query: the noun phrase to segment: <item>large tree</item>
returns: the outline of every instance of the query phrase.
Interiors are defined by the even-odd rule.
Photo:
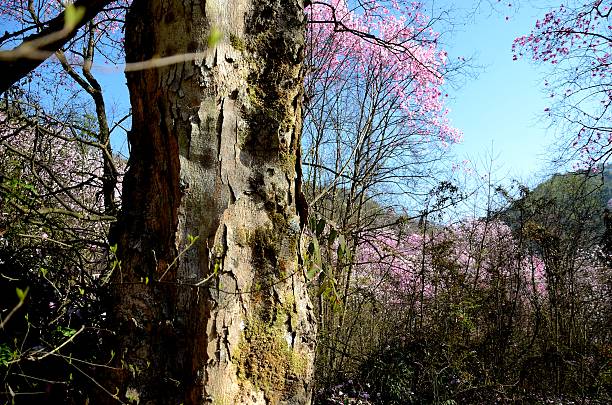
[[[298,264],[301,224],[298,212],[302,199],[297,154],[300,143],[305,19],[302,0],[246,0],[194,2],[134,0],[126,20],[126,54],[128,63],[147,61],[156,57],[200,53],[200,57],[164,67],[140,69],[127,74],[133,117],[129,140],[131,147],[129,169],[124,181],[123,212],[115,232],[120,263],[113,276],[113,314],[120,348],[116,357],[119,368],[104,385],[123,400],[150,403],[308,403],[315,331],[303,275]]]

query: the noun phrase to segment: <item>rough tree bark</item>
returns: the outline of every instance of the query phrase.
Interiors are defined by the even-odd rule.
[[[202,58],[162,68],[127,73],[133,116],[129,140],[131,147],[129,170],[124,181],[122,216],[115,231],[121,265],[113,274],[113,316],[120,348],[115,357],[122,370],[111,375],[105,386],[124,401],[145,404],[220,404],[309,403],[314,349],[315,324],[298,258],[301,225],[298,206],[301,199],[298,152],[300,147],[305,19],[302,0],[135,0],[126,20],[126,61],[136,62],[164,56],[201,52]]]

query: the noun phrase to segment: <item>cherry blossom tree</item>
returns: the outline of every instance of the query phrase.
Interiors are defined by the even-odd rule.
[[[589,385],[605,384],[606,377],[598,374],[603,363],[592,358],[608,335],[602,328],[609,316],[609,305],[605,297],[609,290],[609,278],[603,265],[595,259],[595,250],[581,253],[571,259],[555,262],[547,251],[533,246],[543,242],[533,233],[534,219],[530,217],[525,224],[509,226],[497,219],[466,220],[452,226],[432,226],[426,233],[414,226],[363,235],[358,251],[351,301],[361,305],[360,310],[351,313],[349,325],[356,329],[350,340],[343,343],[349,350],[348,358],[362,366],[349,362],[348,372],[360,367],[357,387],[366,387],[367,382],[385,396],[385,381],[394,381],[386,390],[393,390],[401,384],[408,384],[401,397],[404,401],[416,392],[420,400],[432,394],[448,398],[486,398],[488,385],[497,379],[496,395],[507,398],[520,393],[514,387],[527,385],[530,395],[557,395],[561,392],[576,393],[562,382],[574,381],[586,390]],[[573,310],[565,312],[559,300],[562,285],[572,291]],[[577,368],[588,370],[591,380],[574,379]],[[561,373],[548,376],[546,363],[553,361]],[[550,382],[550,386],[534,388],[540,378]],[[397,376],[396,362],[408,366]],[[585,335],[564,330],[573,329],[593,331]],[[385,358],[385,352],[396,353],[392,358]],[[423,355],[422,349],[438,354]],[[373,397],[377,392],[363,388]],[[560,359],[577,359],[565,364]],[[506,385],[509,380],[517,384]]]
[[[612,60],[612,25],[610,19],[612,4],[609,0],[593,0],[585,2],[572,1],[548,12],[540,19],[536,21],[534,29],[529,34],[519,37],[513,42],[514,60],[526,55],[536,63],[549,65],[550,73],[543,84],[551,100],[551,104],[545,111],[554,123],[559,124],[562,133],[563,147],[570,159],[577,159],[583,167],[592,167],[607,162],[612,154],[612,130],[611,119],[612,87],[610,83],[610,64]]]
[[[407,298],[416,291],[423,290],[420,299],[433,299],[436,294],[450,287],[449,280],[440,277],[439,270],[446,271],[453,267],[465,288],[473,289],[488,288],[496,283],[509,281],[518,276],[520,280],[520,296],[527,296],[533,293],[546,294],[546,275],[543,261],[535,255],[526,255],[522,257],[516,253],[519,247],[509,226],[498,220],[471,220],[432,231],[427,234],[413,232],[402,236],[388,231],[375,234],[364,235],[359,251],[359,272],[361,280],[380,280],[369,284],[380,293],[384,293],[388,302],[396,302],[401,305],[409,304],[401,299],[403,293]]]
[[[333,259],[337,254],[337,245],[321,241],[322,255],[327,262],[315,289],[322,340],[318,357],[320,385],[329,383],[346,364],[347,353],[341,342],[349,341],[355,327],[347,317],[347,312],[361,304],[351,301],[355,276],[353,262],[361,234],[367,229],[380,229],[397,219],[388,213],[402,210],[407,198],[416,198],[423,188],[430,188],[435,179],[436,166],[448,146],[460,140],[460,134],[448,121],[443,88],[448,67],[446,52],[439,46],[439,34],[434,30],[438,19],[427,15],[426,6],[417,2],[407,4],[389,1],[363,2],[334,0],[313,2],[306,10],[308,18],[303,154],[304,180],[310,211],[321,221],[328,224],[345,238],[347,253],[342,261]],[[325,300],[320,291],[328,292],[330,300]]]

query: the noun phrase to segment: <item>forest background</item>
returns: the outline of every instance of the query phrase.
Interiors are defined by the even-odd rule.
[[[444,37],[460,29],[454,22],[496,18],[501,26],[528,5],[481,1],[464,11],[417,2],[314,2],[307,8],[308,26],[302,145],[303,187],[309,209],[301,254],[318,327],[315,367],[315,403],[503,403],[512,401],[602,403],[610,401],[612,379],[610,323],[612,228],[610,211],[612,169],[607,164],[611,152],[609,64],[611,39],[610,2],[598,1],[547,8],[529,30],[507,46],[514,64],[530,59],[546,73],[542,85],[547,103],[533,115],[542,117],[552,134],[546,180],[531,187],[508,178],[496,179],[496,146],[482,162],[455,157],[453,149],[463,136],[448,112],[448,85],[466,84],[480,69],[470,55],[448,56]],[[130,150],[121,142],[131,123],[127,104],[109,104],[103,70],[116,70],[124,58],[122,24],[128,2],[114,1],[51,59],[3,92],[0,140],[0,273],[3,279],[0,349],[4,397],[22,404],[35,398],[81,403],[98,389],[113,395],[112,389],[101,384],[96,376],[117,355],[108,347],[107,290],[111,274],[122,265],[107,235],[121,208],[121,182]],[[0,9],[7,23],[0,41],[4,50],[15,46],[63,9],[63,4],[44,1],[4,1]],[[265,391],[279,384],[272,376],[251,375]],[[213,29],[207,39],[211,46],[222,39]],[[228,38],[234,49],[245,47],[238,38]],[[199,243],[194,237],[182,253]]]

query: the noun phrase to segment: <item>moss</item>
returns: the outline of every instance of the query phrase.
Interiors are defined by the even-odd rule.
[[[249,140],[250,134],[249,130],[242,128],[238,127],[238,140],[237,144],[240,149],[243,149]]]
[[[254,257],[259,260],[265,262],[260,264],[276,267],[278,255],[279,255],[279,236],[273,229],[269,229],[264,227],[261,227],[256,229],[252,237],[251,244],[253,248]]]
[[[273,226],[279,231],[284,232],[287,225],[287,222],[284,214],[280,212],[276,211],[276,207],[271,203],[270,207],[266,207],[268,212],[268,216],[272,222]]]
[[[292,314],[285,309],[289,306],[293,307],[293,303],[289,301],[275,307],[276,316],[267,323],[258,318],[249,320],[236,351],[233,356],[238,366],[238,378],[248,381],[257,389],[261,390],[268,401],[275,402],[285,393],[291,389],[288,385],[289,381],[305,375],[309,362],[308,358],[304,354],[294,352],[290,347],[286,339],[286,318]]]
[[[284,172],[292,178],[295,175],[296,161],[297,158],[295,154],[285,152],[281,152],[279,156],[280,158],[281,166]]]
[[[303,353],[297,353],[291,352],[291,367],[294,375],[299,376],[305,376],[309,366],[310,362],[310,358]]]
[[[265,90],[261,87],[254,84],[249,80],[247,91],[247,96],[248,102],[245,106],[245,118],[248,123],[247,127],[239,133],[238,141],[241,147],[254,154],[255,156],[268,154],[279,149],[279,143],[276,128],[280,127],[282,119],[282,115],[278,107],[275,106],[276,102],[273,97],[269,97]]]
[[[261,100],[258,94],[256,87],[252,86],[248,86],[247,90],[247,94],[249,99],[250,104],[253,106],[258,106],[261,104]]]
[[[254,292],[253,299],[260,302],[265,301],[268,295],[267,291],[269,287],[275,284],[285,276],[281,264],[282,263],[281,252],[282,234],[274,230],[274,228],[260,227],[250,233],[248,243],[251,247],[254,273]]]
[[[238,36],[232,33],[230,33],[230,38],[229,36],[231,46],[236,49],[240,51],[245,51],[246,48],[244,43],[242,39]]]
[[[295,309],[295,297],[291,294],[286,296],[281,307],[285,314],[285,318],[288,318],[291,330],[295,331],[297,327],[297,319],[294,315],[296,310]]]
[[[277,266],[279,257],[281,253],[283,239],[287,233],[287,221],[284,215],[276,210],[276,204],[270,201],[264,205],[272,225],[271,227],[259,227],[252,233],[248,243],[253,247],[253,257],[257,259],[263,259],[267,263],[261,263],[275,267]]]
[[[260,390],[269,402],[277,402],[283,394],[298,388],[289,385],[305,376],[309,363],[309,357],[292,349],[289,334],[296,330],[298,318],[295,313],[295,298],[290,294],[279,297],[271,286],[276,285],[295,270],[295,263],[299,234],[291,230],[288,221],[288,215],[280,202],[268,201],[264,204],[269,220],[269,224],[246,231],[238,230],[235,239],[246,240],[247,245],[251,247],[254,267],[254,277],[250,299],[253,308],[253,316],[247,321],[233,358],[238,367],[238,376]]]
[[[302,82],[298,65],[287,56],[283,57],[277,57],[279,52],[286,53],[284,39],[278,37],[278,33],[266,28],[247,37],[243,43],[240,38],[236,38],[245,49],[248,63],[253,66],[252,73],[247,79],[248,86],[247,90],[248,102],[245,118],[249,121],[251,134],[246,135],[244,144],[250,143],[259,152],[279,151],[284,148],[279,144],[278,133],[294,127],[295,112],[291,102],[295,97],[296,84]],[[269,58],[264,55],[275,55],[275,58]],[[260,56],[256,58],[251,56],[255,54]],[[258,145],[258,140],[263,143]]]
[[[244,336],[239,345],[239,350],[237,354],[239,377],[250,381],[256,388],[261,389],[268,398],[274,392],[280,392],[284,391],[286,374],[291,365],[290,358],[290,350],[279,329],[274,326],[270,326],[260,321],[252,321],[244,332]]]
[[[268,286],[273,284],[285,278],[295,270],[294,268],[298,251],[299,235],[300,234],[291,229],[285,214],[278,211],[282,208],[279,204],[269,201],[264,206],[270,219],[272,226],[260,227],[252,231],[247,233],[245,244],[251,246],[253,262],[255,271],[256,281]]]
[[[291,263],[286,260],[281,259],[278,263],[278,267],[277,272],[280,279],[285,279],[289,273],[292,269]]]

